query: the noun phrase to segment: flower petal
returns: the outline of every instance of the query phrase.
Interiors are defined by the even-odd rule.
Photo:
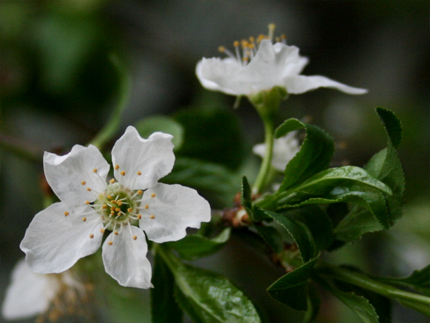
[[[84,147],[76,144],[68,155],[60,156],[45,151],[44,158],[44,169],[46,178],[50,186],[60,200],[71,205],[82,205],[87,201],[91,202],[95,200],[99,192],[104,192],[106,185],[106,177],[110,167],[98,149],[94,146]]]
[[[30,224],[20,245],[20,249],[26,253],[26,259],[27,263],[33,271],[44,274],[51,273],[60,273],[70,268],[81,258],[93,253],[99,248],[103,234],[99,231],[103,227],[101,217],[90,206],[68,207],[65,203],[59,202],[52,205],[37,214]]]
[[[5,297],[2,308],[2,316],[6,319],[10,320],[15,319],[22,319],[37,315],[46,311],[51,301],[54,297],[59,288],[59,286],[51,276],[34,273],[22,258],[14,268],[12,272],[11,282],[6,291]]]
[[[154,287],[151,283],[152,270],[150,262],[146,257],[147,251],[147,243],[143,231],[137,227],[129,225],[128,228],[122,226],[122,230],[116,235],[113,233],[110,234],[103,244],[102,256],[106,272],[114,278],[121,285],[126,287],[147,288]],[[110,246],[109,242],[113,242]]]
[[[170,173],[173,167],[175,158],[173,151],[174,146],[171,141],[173,137],[169,134],[158,132],[153,133],[148,139],[142,139],[135,127],[129,126],[126,130],[124,134],[115,144],[112,151],[112,159],[115,166],[114,169],[115,178],[128,189],[145,189],[154,185],[161,178]]]
[[[293,94],[299,94],[322,87],[331,88],[336,89],[345,93],[352,94],[362,94],[367,93],[366,89],[357,88],[346,85],[323,76],[308,76],[299,75],[295,76],[288,77],[284,79],[284,85],[286,86],[288,93]]]
[[[155,186],[148,189],[144,194],[141,203],[142,214],[146,214],[140,221],[140,226],[146,233],[149,239],[158,243],[169,241],[175,241],[185,237],[187,227],[199,228],[201,223],[210,221],[211,217],[210,204],[193,189],[179,185],[169,185],[160,183]]]

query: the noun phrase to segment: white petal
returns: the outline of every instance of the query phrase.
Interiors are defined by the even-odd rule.
[[[44,159],[44,169],[46,178],[50,186],[61,201],[66,202],[70,205],[79,205],[84,204],[86,200],[92,202],[97,198],[98,192],[104,192],[106,185],[106,177],[110,167],[98,149],[94,146],[84,147],[76,144],[67,155],[61,156],[51,153],[45,152]]]
[[[115,178],[128,189],[145,189],[154,185],[161,178],[170,173],[173,167],[175,158],[173,151],[174,146],[171,141],[173,137],[169,134],[158,132],[153,133],[148,139],[142,139],[137,131],[134,127],[129,126],[124,134],[115,144],[112,151],[112,159],[115,166]]]
[[[186,236],[186,227],[199,228],[201,223],[210,221],[211,217],[210,204],[193,189],[179,185],[159,184],[145,191],[141,202],[142,214],[146,215],[140,221],[140,226],[146,233],[149,239],[158,243],[169,241],[176,241]],[[149,218],[153,215],[153,219]]]
[[[123,226],[118,235],[111,233],[103,244],[102,256],[106,272],[114,278],[121,285],[126,287],[147,288],[154,287],[151,283],[152,270],[150,262],[146,257],[147,251],[147,243],[143,231],[135,226]],[[113,241],[112,245],[108,244]]]
[[[101,217],[90,206],[69,207],[63,202],[53,204],[44,210],[36,214],[25,234],[20,246],[21,250],[26,253],[26,260],[31,269],[38,273],[60,273],[72,267],[79,259],[95,252],[100,246],[103,234],[99,231],[103,227]],[[65,212],[70,213],[65,217]]]
[[[286,86],[288,93],[295,94],[299,94],[322,87],[331,88],[336,89],[345,93],[352,94],[362,94],[367,93],[366,89],[357,88],[346,85],[330,79],[326,77],[322,76],[308,76],[299,75],[295,76],[284,78],[284,85]]]
[[[52,276],[33,273],[23,259],[17,263],[12,272],[11,282],[6,291],[5,297],[2,308],[2,316],[6,319],[10,320],[15,319],[23,319],[43,313],[47,310],[51,300],[52,300],[60,287]]]

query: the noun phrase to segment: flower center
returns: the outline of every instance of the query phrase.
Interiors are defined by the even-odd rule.
[[[268,27],[269,31],[268,35],[260,34],[257,38],[253,37],[249,37],[249,39],[243,39],[240,41],[234,41],[233,43],[234,49],[235,47],[234,53],[225,47],[221,46],[217,49],[221,52],[225,54],[229,57],[239,62],[242,66],[246,66],[255,56],[258,50],[260,44],[263,39],[268,39],[272,41],[275,39],[276,42],[286,43],[286,37],[284,34],[279,37],[274,38],[275,24],[269,24]]]

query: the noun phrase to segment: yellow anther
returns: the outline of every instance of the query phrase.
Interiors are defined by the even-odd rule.
[[[142,190],[138,190],[137,194],[141,195],[142,193],[143,195],[143,191]]]
[[[128,208],[127,210],[130,214],[133,210],[133,208]]]
[[[157,195],[154,193],[153,193],[151,194],[151,198],[153,198]]]
[[[85,185],[86,183],[86,181],[82,181],[81,184],[81,185]]]
[[[69,214],[69,212],[65,211],[64,214],[66,216],[70,215]]]
[[[94,236],[95,235],[91,234],[89,236],[90,239],[94,238]]]
[[[105,203],[102,207],[102,209],[107,209],[107,205]]]
[[[250,38],[249,36],[249,40],[252,44],[255,40],[255,39],[252,35]]]
[[[114,231],[114,234],[117,235],[118,235],[118,231]]]
[[[138,171],[137,174],[139,176],[142,174],[141,171]]]
[[[116,214],[115,213],[115,211],[113,210],[109,213],[112,215]]]
[[[106,196],[110,199],[114,198],[111,196],[113,195],[108,194],[110,195]]]
[[[246,40],[242,40],[241,43],[242,48],[247,48],[249,46],[249,42]]]
[[[147,205],[146,205],[143,207],[147,210],[149,207],[148,203]]]
[[[219,52],[225,52],[226,48],[223,46],[219,46],[218,49]]]
[[[254,45],[255,44],[251,43],[247,46],[251,49],[255,48],[254,47]]]
[[[249,61],[249,57],[246,56],[241,59],[245,62],[248,62]]]
[[[240,44],[240,42],[236,40],[237,41],[234,41],[233,45],[234,47],[238,47]]]
[[[109,245],[111,246],[113,243],[113,241],[109,241],[108,244]]]
[[[84,222],[86,222],[87,218],[85,217],[83,217],[82,220]]]
[[[282,39],[286,39],[287,38],[286,34],[283,34],[279,37]]]
[[[115,183],[115,179],[113,177],[110,181],[111,184]]]
[[[150,219],[155,219],[155,216],[152,214],[150,217]]]
[[[137,236],[135,234],[133,237],[133,240],[136,240],[137,238]]]
[[[95,173],[97,173],[97,168],[94,168],[93,171]]]
[[[118,212],[120,211],[120,208],[115,208],[115,211]]]
[[[115,206],[112,206],[111,209],[113,212],[115,210]]]
[[[262,40],[267,38],[267,36],[260,34],[257,38],[257,43],[260,43]]]
[[[117,203],[120,207],[123,203],[122,201],[118,201]]]
[[[115,200],[111,200],[112,205],[113,204],[117,204],[117,201]]]
[[[268,37],[272,42],[274,38],[274,32],[276,27],[275,24],[272,23],[268,25],[269,32]]]
[[[87,188],[87,192],[88,190],[90,193],[91,189],[92,188]]]
[[[115,167],[115,170],[117,170],[121,167],[118,165],[119,164],[115,165],[114,169]]]
[[[102,227],[100,230],[101,233],[104,233],[105,231],[104,227],[103,229]]]
[[[120,174],[123,176],[126,174],[125,170],[124,172],[123,170]]]
[[[140,215],[139,213],[137,216],[137,220],[138,218],[140,220],[142,217],[141,213]]]
[[[85,201],[85,204],[89,205],[91,203],[89,201]]]

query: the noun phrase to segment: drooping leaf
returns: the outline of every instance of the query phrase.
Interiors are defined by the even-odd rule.
[[[152,280],[154,287],[150,289],[151,297],[151,303],[152,323],[181,323],[183,314],[174,297],[174,281],[173,276],[161,257],[156,253],[154,261],[155,262]]]
[[[183,259],[188,260],[193,260],[210,255],[220,250],[227,242],[230,237],[231,228],[229,227],[223,230],[220,234],[213,238],[208,238],[198,234],[188,235],[180,241],[171,242],[165,243],[170,247],[178,252],[179,256]]]
[[[285,177],[280,189],[282,191],[294,186],[304,181],[313,175],[318,173],[327,168],[334,152],[334,143],[332,137],[328,135],[325,131],[316,126],[294,119],[289,119],[277,128],[275,132],[275,137],[278,138],[283,136],[289,132],[296,130],[305,129],[306,131],[306,137],[301,146],[300,150],[288,164],[285,170]]]
[[[178,122],[171,118],[166,116],[158,115],[160,116],[151,116],[140,120],[134,125],[135,127],[143,138],[147,138],[153,133],[158,131],[170,134],[173,136],[172,142],[174,145],[176,150],[180,149],[183,141],[184,131],[182,126]]]
[[[351,309],[360,318],[363,323],[380,323],[378,316],[375,309],[369,302],[366,298],[357,295],[351,292],[343,292],[327,281],[317,276],[314,276],[313,279],[325,289],[341,301]]]
[[[316,256],[317,252],[312,235],[306,226],[301,222],[293,218],[270,211],[265,211],[266,214],[274,220],[289,233],[294,240],[298,247],[300,251],[302,258],[304,262],[308,262]]]
[[[278,301],[283,303],[292,308],[298,310],[308,310],[308,281],[312,273],[312,270],[317,258],[309,260],[308,262],[283,276],[271,285],[267,290],[271,297]]]
[[[203,160],[208,162],[222,165],[232,170],[237,169],[245,158],[244,147],[240,125],[236,114],[229,110],[211,108],[204,109],[200,107],[187,109],[180,111],[173,116],[184,128],[184,139],[182,147],[177,153],[181,156]]]
[[[231,199],[240,190],[240,176],[226,168],[220,165],[211,163],[196,159],[182,157],[178,157],[175,162],[174,168],[170,174],[160,180],[165,183],[175,183],[180,184],[197,189],[199,193],[208,199],[211,203],[212,207],[223,207],[231,203]]]
[[[177,289],[175,296],[181,308],[188,313],[191,318],[196,322],[212,323],[237,322],[249,322],[256,323],[261,321],[257,312],[251,301],[234,285],[225,277],[219,274],[175,261],[174,267],[169,269],[171,269],[175,278]]]

